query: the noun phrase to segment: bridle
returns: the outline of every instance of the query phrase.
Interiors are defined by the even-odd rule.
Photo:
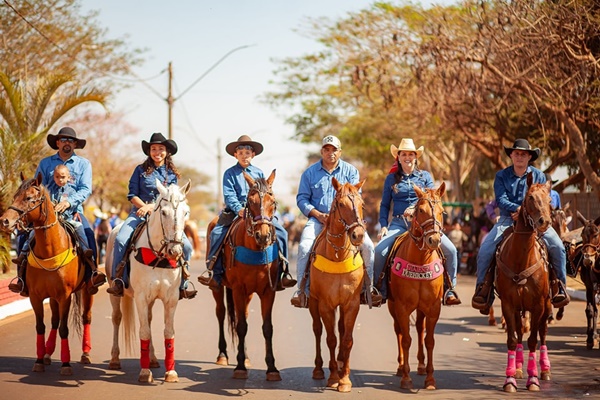
[[[425,243],[425,238],[435,234],[441,234],[442,230],[442,222],[435,217],[435,206],[442,203],[441,199],[437,200],[428,198],[420,198],[415,207],[415,213],[413,216],[411,223],[411,228],[409,232],[410,237],[414,240],[420,250],[423,250]],[[431,209],[431,217],[427,219],[422,223],[417,219],[420,212],[418,207],[419,203],[425,201],[428,203]],[[422,233],[419,235],[413,233],[418,230]]]
[[[345,245],[346,240],[342,247],[333,244],[329,237],[338,239],[348,234],[352,230],[358,227],[360,227],[366,230],[365,221],[360,216],[358,203],[362,203],[362,198],[359,194],[353,193],[346,193],[335,198],[331,208],[330,217],[333,217],[336,213],[338,216],[337,220],[343,227],[343,231],[337,234],[335,234],[327,230],[326,235],[327,242],[335,249],[337,258],[337,251],[348,249]],[[348,223],[341,214],[339,202],[340,204],[342,197],[348,197],[350,200],[354,214],[354,222]]]
[[[249,199],[252,192],[257,192],[259,197],[259,214],[254,215],[250,209],[249,201],[246,202],[244,213],[245,217],[244,219],[246,232],[248,236],[253,237],[257,226],[262,225],[268,225],[271,233],[271,243],[275,237],[274,233],[273,216],[265,215],[264,199],[265,195],[273,196],[273,193],[265,183],[258,180],[254,184],[250,189],[248,195]],[[276,201],[275,203],[275,210],[276,208]]]
[[[45,193],[41,188],[31,184],[29,184],[21,189],[19,192],[32,188],[36,190],[40,195],[36,198],[27,201],[30,205],[28,209],[23,210],[13,205],[11,205],[7,208],[16,211],[19,216],[17,219],[16,224],[19,230],[28,231],[42,229],[48,229],[57,224],[59,218],[55,218],[54,222],[45,225],[28,227],[25,219],[27,215],[40,206],[40,215],[44,218],[44,222],[47,222],[49,216],[47,206],[44,210],[41,206],[46,202],[47,197]],[[17,193],[16,197],[20,193]]]
[[[157,250],[154,247],[151,240],[149,232],[150,231],[149,226],[146,226],[146,233],[149,247],[153,253],[158,258],[165,258],[165,249],[170,245],[181,245],[183,248],[183,239],[179,240],[176,239],[176,232],[173,232],[173,238],[167,238],[167,234],[163,218],[163,213],[159,211],[162,210],[162,203],[166,202],[173,205],[174,215],[173,225],[178,227],[178,209],[183,203],[184,207],[186,202],[182,201],[174,202],[161,197],[154,208],[153,213],[159,212],[159,219],[163,237],[160,242],[161,247]]]

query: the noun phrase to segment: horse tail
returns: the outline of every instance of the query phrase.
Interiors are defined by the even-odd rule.
[[[122,315],[122,322],[123,328],[121,333],[122,335],[122,340],[124,344],[125,350],[127,354],[133,354],[134,350],[134,345],[137,346],[136,339],[136,330],[135,315],[132,297],[128,296],[123,296],[120,300],[120,304]]]
[[[237,328],[235,310],[233,298],[233,293],[231,288],[225,286],[226,296],[226,306],[228,321],[228,328],[231,335],[232,341],[234,347],[237,342]]]
[[[83,334],[82,325],[81,303],[82,303],[81,297],[82,297],[81,291],[78,291],[71,294],[71,304],[69,312],[69,323],[70,329],[75,330],[74,331],[81,340]]]

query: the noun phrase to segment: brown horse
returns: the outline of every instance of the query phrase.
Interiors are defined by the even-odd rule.
[[[396,250],[390,257],[393,262],[390,274],[388,308],[394,322],[394,329],[397,336],[398,354],[398,364],[397,375],[401,377],[401,387],[405,389],[413,389],[413,384],[409,374],[410,370],[408,359],[411,342],[410,329],[410,315],[416,310],[416,325],[418,337],[418,375],[427,375],[423,386],[427,389],[436,389],[433,371],[434,332],[441,310],[443,290],[443,269],[441,259],[439,255],[444,211],[441,198],[445,192],[445,182],[437,189],[421,189],[415,185],[414,190],[418,197],[410,228],[406,235],[398,237]],[[427,365],[425,365],[424,346],[427,350]]]
[[[43,372],[46,365],[50,365],[52,355],[55,350],[57,331],[61,339],[61,375],[72,375],[68,337],[69,333],[68,323],[70,311],[75,319],[74,329],[81,334],[81,320],[83,323],[82,354],[80,363],[90,364],[91,337],[90,333],[92,297],[87,290],[79,290],[85,287],[84,279],[85,273],[84,263],[80,261],[70,236],[59,221],[48,191],[41,183],[43,178],[40,172],[34,179],[26,180],[21,173],[22,182],[15,195],[12,204],[0,218],[1,228],[6,232],[12,232],[17,225],[22,228],[32,225],[35,243],[32,247],[27,262],[27,284],[31,304],[35,314],[37,337],[36,341],[37,357],[33,368],[34,372]],[[43,302],[46,298],[50,298],[51,320],[51,331],[45,343],[44,307]],[[82,316],[78,315],[83,307]]]
[[[273,221],[276,209],[276,201],[271,187],[275,178],[275,169],[268,178],[254,179],[244,172],[245,179],[249,186],[244,218],[237,218],[230,227],[223,246],[223,260],[225,271],[223,283],[231,293],[233,299],[234,313],[228,312],[230,326],[237,337],[238,345],[237,363],[233,377],[239,379],[247,379],[248,375],[245,338],[248,330],[248,308],[254,292],[260,297],[263,322],[262,329],[266,346],[266,360],[267,368],[266,377],[268,381],[278,381],[282,379],[275,365],[272,342],[273,332],[272,313],[278,279],[279,253]],[[224,314],[224,309],[220,307],[219,298],[222,304],[222,294],[214,293],[215,300],[217,300],[217,316]],[[219,340],[220,351],[224,344]],[[220,321],[221,333],[223,328]]]
[[[324,323],[327,335],[327,343],[330,355],[329,365],[330,373],[326,386],[336,388],[340,392],[350,392],[352,385],[350,378],[350,354],[353,343],[353,331],[360,305],[360,294],[363,283],[364,267],[359,251],[366,233],[366,229],[363,219],[363,211],[364,203],[359,191],[364,184],[364,180],[355,185],[339,183],[336,178],[332,178],[332,183],[336,193],[324,229],[315,240],[313,249],[314,255],[309,260],[311,284],[310,288],[309,307],[313,322],[313,330],[316,342],[316,350],[315,367],[313,371],[313,379],[324,379],[323,362],[321,354],[321,339]],[[335,354],[338,340],[335,333],[336,323],[336,311],[339,307],[340,312],[338,326],[340,346],[336,362]]]
[[[202,246],[202,240],[198,232],[198,226],[196,222],[192,220],[185,221],[184,232],[185,234],[190,241],[193,247],[193,258],[198,260],[201,256]]]
[[[533,184],[532,174],[530,172],[527,177],[528,190],[519,211],[518,218],[513,230],[501,244],[496,254],[497,271],[496,288],[500,298],[502,310],[506,323],[508,358],[504,391],[509,392],[516,392],[517,388],[516,378],[522,377],[522,367],[523,359],[521,315],[527,311],[530,311],[531,325],[528,341],[529,355],[527,369],[528,375],[527,388],[531,391],[539,391],[540,387],[536,357],[536,351],[539,333],[541,376],[542,380],[550,380],[550,363],[548,358],[546,342],[548,319],[552,309],[550,297],[548,259],[545,246],[539,237],[551,226],[551,212],[548,200],[551,184]]]

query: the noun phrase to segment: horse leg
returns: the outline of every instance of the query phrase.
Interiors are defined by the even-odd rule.
[[[238,343],[237,364],[235,368],[233,377],[236,379],[248,379],[248,371],[245,364],[246,356],[245,352],[246,348],[245,340],[248,329],[247,316],[248,318],[248,307],[252,298],[252,294],[248,295],[244,294],[241,290],[234,290],[234,301],[236,317],[236,331],[238,338]]]
[[[174,346],[174,338],[175,334],[174,325],[174,318],[179,298],[178,291],[176,296],[166,300],[163,300],[164,308],[164,335],[165,357],[165,382],[169,382],[171,383],[178,382],[178,375],[175,369]]]
[[[61,339],[61,367],[60,374],[65,376],[69,376],[73,374],[72,368],[70,364],[70,351],[68,339],[69,333],[68,323],[70,306],[71,306],[71,296],[67,296],[63,301],[59,303],[60,322],[59,325],[59,335]]]
[[[515,325],[516,337],[515,360],[515,370],[514,379],[523,379],[523,365],[524,361],[523,352],[523,345],[522,345],[524,329],[522,324],[523,320],[519,312],[517,316],[516,316],[514,321]]]
[[[402,376],[403,360],[403,355],[401,342],[402,338],[401,330],[397,318],[393,318],[394,326],[394,330],[396,335],[398,351],[398,355],[397,359],[398,365],[396,373],[398,377]],[[393,306],[392,301],[388,300],[388,308],[392,313],[393,317]]]
[[[594,346],[594,338],[596,330],[596,325],[594,316],[595,312],[595,296],[594,291],[592,286],[586,284],[586,301],[587,303],[585,312],[587,321],[587,330],[586,328],[587,335],[586,344],[586,348],[591,350]]]
[[[425,314],[419,310],[417,310],[416,324],[418,345],[417,360],[418,360],[417,375],[424,375],[427,373],[425,363],[424,343],[425,323]]]
[[[216,363],[218,365],[228,365],[227,343],[226,341],[224,328],[225,322],[226,312],[225,299],[224,301],[225,290],[223,286],[221,285],[218,291],[211,291],[216,304],[215,313],[218,321],[219,327],[219,337],[218,344],[219,352]]]
[[[595,300],[592,305],[593,307],[593,326],[595,327],[594,334],[594,341],[597,341],[598,337],[597,324],[598,311],[597,306]]]
[[[158,368],[161,366],[160,365],[156,356],[155,349],[150,330],[150,342],[149,346],[150,352],[150,368]],[[149,327],[151,327],[153,315],[154,300],[149,303],[148,308],[148,323]]]
[[[273,334],[272,311],[275,298],[275,292],[268,289],[264,295],[260,297],[263,322],[262,329],[266,347],[266,352],[265,361],[267,365],[267,381],[280,381],[281,377],[279,372],[275,366],[275,361],[272,342]]]
[[[315,356],[315,368],[313,369],[312,378],[319,380],[324,379],[323,361],[321,351],[321,340],[323,329],[323,327],[319,311],[317,299],[309,298],[309,310],[313,321],[312,326],[313,331],[315,338],[316,349]]]
[[[496,326],[497,324],[494,313],[494,308],[493,305],[490,309],[488,317],[488,325],[491,326]]]
[[[427,375],[424,382],[424,388],[428,390],[436,390],[436,383],[435,379],[433,375],[434,371],[433,360],[433,355],[435,343],[434,332],[435,334],[435,328],[439,318],[440,308],[439,302],[437,306],[437,311],[433,311],[426,319],[426,327],[425,344],[427,351],[427,360],[426,371]]]
[[[360,306],[360,301],[358,297],[353,301],[341,307],[340,320],[343,321],[343,328],[339,330],[340,334],[340,342],[338,360],[341,361],[341,375],[339,380],[339,384],[337,388],[338,392],[346,393],[351,391],[352,385],[350,378],[350,355],[353,344],[353,332]]]
[[[83,303],[82,318],[83,327],[82,346],[82,355],[79,363],[86,364],[91,364],[91,359],[90,355],[91,347],[91,325],[92,315],[91,311],[93,303],[93,296],[86,290],[81,290],[78,295],[80,296]]]
[[[547,319],[541,320],[541,325],[539,329],[540,341],[540,356],[541,378],[543,380],[551,380],[551,366],[550,361],[548,356],[548,352],[546,344],[546,339],[548,326],[547,323]],[[552,306],[550,300],[546,300],[546,312],[548,313],[552,310]],[[543,316],[547,317],[547,313]]]
[[[36,324],[36,359],[32,371],[35,372],[45,372],[44,357],[46,353],[45,338],[44,312],[43,299],[38,298],[31,293],[30,294],[30,301],[35,314]]]
[[[401,387],[402,389],[406,389],[413,390],[413,385],[412,381],[410,377],[409,354],[409,350],[411,345],[412,339],[410,335],[410,312],[409,314],[405,308],[401,310],[396,312],[396,318],[400,321],[400,325],[402,334],[401,344],[404,361],[402,368]]]
[[[503,318],[505,318],[507,338],[507,346],[508,352],[507,357],[506,378],[502,389],[506,392],[517,392],[517,383],[515,378],[516,370],[516,353],[517,341],[516,336],[519,334],[516,329],[517,321],[520,317],[518,311],[515,311],[507,305],[509,301],[503,301],[502,306]]]
[[[111,359],[109,363],[109,370],[121,370],[121,365],[119,357],[120,356],[119,341],[119,329],[122,319],[123,315],[121,309],[121,299],[122,298],[110,295],[110,300],[112,307],[112,313],[111,318],[113,326],[113,342],[111,350]]]
[[[320,309],[319,311],[321,315],[326,332],[326,341],[330,354],[329,363],[330,375],[327,382],[327,387],[337,388],[339,384],[339,377],[338,364],[336,359],[335,352],[337,345],[337,339],[335,331],[335,309],[327,310]]]
[[[134,298],[138,312],[138,318],[140,325],[139,331],[140,343],[140,362],[141,370],[138,377],[138,382],[149,383],[155,382],[150,368],[151,340],[150,316],[148,310],[151,308],[144,296],[140,293],[135,295]]]
[[[56,346],[56,341],[60,319],[58,303],[55,299],[50,299],[51,319],[51,330],[48,337],[46,341],[46,350],[44,355],[43,360],[44,365],[51,365],[51,357],[55,350]]]

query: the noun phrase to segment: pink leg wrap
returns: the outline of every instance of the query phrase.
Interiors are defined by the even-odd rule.
[[[517,344],[516,353],[516,368],[522,370],[523,365],[524,361],[523,346],[522,344]]]
[[[512,350],[508,350],[508,355],[506,371],[506,375],[507,377],[511,377],[515,375],[516,371],[516,351]]]
[[[536,353],[535,351],[529,353],[527,369],[528,376],[538,376]]]
[[[140,340],[141,344],[141,356],[140,360],[141,368],[145,369],[149,369],[150,365],[150,340]]]
[[[89,324],[84,324],[83,327],[82,347],[82,351],[85,353],[89,353],[91,349],[91,325]]]
[[[36,337],[36,347],[37,359],[43,359],[44,356],[46,352],[46,348],[44,343],[45,337],[44,339],[44,334],[37,334]]]
[[[67,338],[63,339],[61,339],[61,362],[64,363],[69,363],[70,361],[70,354],[69,343]]]
[[[547,346],[543,344],[540,348],[540,364],[542,371],[549,371],[551,368],[550,359],[549,361]]]
[[[175,363],[174,352],[174,339],[165,339],[165,365],[166,371],[170,371],[174,370]]]
[[[46,354],[51,355],[54,353],[56,345],[57,331],[57,329],[51,329],[51,330],[45,345],[45,350]]]

